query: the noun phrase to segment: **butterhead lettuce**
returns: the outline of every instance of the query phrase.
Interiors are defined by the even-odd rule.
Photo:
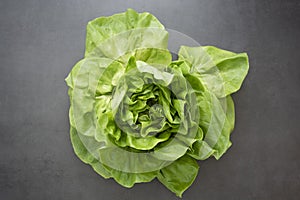
[[[126,187],[132,187],[135,183],[148,182],[156,178],[170,190],[180,197],[196,178],[199,168],[197,160],[204,160],[212,156],[219,159],[231,145],[230,134],[234,127],[234,104],[230,95],[240,89],[249,67],[247,53],[234,53],[211,46],[197,47],[182,46],[178,53],[178,60],[172,60],[171,52],[167,49],[168,43],[168,33],[158,19],[148,13],[138,13],[131,9],[128,11],[108,17],[100,17],[89,22],[87,28],[85,56],[73,68],[66,80],[69,87],[70,105],[69,117],[70,121],[70,137],[76,155],[85,163],[91,165],[94,170],[104,178],[112,178],[120,184]]]

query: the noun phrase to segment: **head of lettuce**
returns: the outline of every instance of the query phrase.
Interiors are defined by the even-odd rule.
[[[239,89],[248,71],[248,56],[244,53],[234,53],[210,46],[194,47],[182,46],[178,53],[178,60],[172,61],[172,56],[167,48],[168,42],[168,33],[160,22],[152,15],[148,13],[138,13],[130,8],[128,11],[108,17],[100,17],[89,22],[87,26],[86,47],[84,58],[75,65],[66,79],[69,88],[70,104],[70,133],[72,145],[77,156],[85,163],[91,165],[94,170],[104,178],[113,178],[120,184],[126,187],[132,187],[135,183],[148,182],[156,178],[170,190],[180,197],[185,190],[191,185],[197,175],[199,167],[197,161],[206,159],[212,156],[219,159],[231,145],[230,134],[234,127],[234,105],[230,95]]]

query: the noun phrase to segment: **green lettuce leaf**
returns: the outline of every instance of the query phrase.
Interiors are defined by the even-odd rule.
[[[138,13],[132,9],[128,9],[127,12],[113,15],[108,17],[103,17],[97,18],[89,22],[87,26],[86,41],[86,46],[85,57],[95,56],[102,57],[116,58],[140,48],[158,48],[167,49],[168,33],[158,19],[149,13],[146,12],[142,13]]]
[[[204,84],[207,86],[209,90],[214,92],[218,98],[224,97],[235,92],[240,89],[241,85],[247,74],[249,68],[248,57],[246,53],[240,53],[238,54],[210,46],[198,47],[192,47],[182,46],[179,51],[179,60],[184,60],[190,64],[191,72],[198,72]]]
[[[158,180],[162,183],[170,190],[176,194],[177,196],[182,197],[183,192],[192,184],[196,177],[197,176],[199,167],[197,163],[194,159],[187,155],[185,155],[174,162],[168,166],[160,170],[157,176]]]

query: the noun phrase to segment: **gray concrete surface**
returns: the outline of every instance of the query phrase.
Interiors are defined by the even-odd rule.
[[[210,159],[201,163],[199,174],[195,182],[185,193],[183,199],[222,200],[258,199],[265,200],[300,199],[300,123],[299,119],[300,103],[300,3],[296,0],[233,0],[223,1],[211,0],[203,1],[163,0],[63,1],[29,0],[25,1],[9,0],[1,0],[0,5],[0,189],[0,199],[7,200],[21,199],[26,200],[87,199],[91,200],[178,199],[157,181],[145,184],[139,184],[131,189],[125,189],[111,180],[105,180],[99,176],[88,166],[84,164],[74,155],[69,138],[68,110],[69,102],[64,79],[76,61],[82,58],[84,50],[85,28],[88,21],[96,17],[122,12],[130,7],[140,11],[149,11],[159,18],[166,27],[185,33],[204,45],[212,45],[238,52],[248,52],[250,59],[251,69],[241,90],[233,96],[236,106],[236,127],[232,135],[233,145],[224,157],[217,161]]]

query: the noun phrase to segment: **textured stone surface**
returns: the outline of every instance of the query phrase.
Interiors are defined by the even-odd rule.
[[[69,102],[64,79],[76,61],[82,58],[84,50],[85,28],[88,21],[96,17],[122,12],[130,7],[140,11],[149,11],[159,18],[166,27],[180,31],[190,36],[203,45],[212,45],[238,52],[246,51],[250,58],[250,70],[241,90],[233,95],[236,106],[236,127],[232,135],[233,147],[218,161],[210,159],[201,163],[199,174],[193,185],[184,195],[184,199],[235,200],[270,199],[274,200],[291,199],[298,199],[300,195],[300,125],[299,121],[300,101],[300,38],[300,5],[298,0],[258,0],[244,1],[232,0],[224,1],[218,0],[203,1],[163,0],[140,1],[134,0],[92,1],[43,1],[33,0],[21,1],[0,1],[0,165],[0,199],[44,200],[67,199],[77,200],[84,199],[94,200],[103,199],[117,200],[141,199],[145,200],[156,199],[177,199],[174,195],[157,182],[136,185],[133,189],[125,189],[111,180],[105,180],[99,176],[88,166],[84,164],[74,155],[69,138],[68,110]]]

